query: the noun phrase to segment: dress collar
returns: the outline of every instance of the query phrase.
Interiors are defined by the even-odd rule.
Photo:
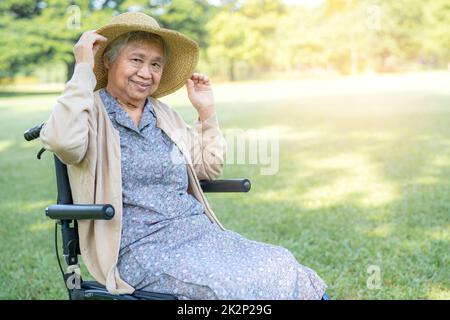
[[[131,117],[127,113],[120,105],[116,99],[104,88],[100,90],[100,96],[107,111],[111,118],[115,115],[115,120],[121,125],[135,131],[139,133],[142,129],[153,122],[156,118],[156,114],[150,99],[147,98],[144,107],[143,113],[138,127],[137,129]]]

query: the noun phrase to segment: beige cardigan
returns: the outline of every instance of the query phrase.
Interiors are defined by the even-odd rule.
[[[49,119],[41,130],[40,138],[44,147],[53,152],[67,165],[74,204],[112,204],[115,209],[115,216],[111,221],[95,220],[82,220],[78,221],[81,254],[84,262],[92,276],[106,287],[109,292],[115,294],[132,293],[135,289],[121,279],[117,267],[118,255],[120,246],[122,222],[121,155],[119,133],[113,126],[97,90],[95,93],[96,79],[91,67],[86,63],[76,64],[74,73],[57,102]],[[167,134],[181,150],[186,159],[189,179],[188,192],[204,205],[206,214],[212,223],[216,223],[224,230],[208,203],[199,183],[199,179],[213,180],[222,173],[226,146],[225,141],[220,131],[216,115],[212,116],[204,121],[197,120],[192,128],[187,125],[176,111],[157,99],[151,98],[157,118],[157,126]]]

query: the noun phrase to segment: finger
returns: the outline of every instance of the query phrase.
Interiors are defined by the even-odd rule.
[[[199,78],[199,83],[202,84],[208,84],[208,80],[209,81],[207,77],[203,75],[202,74]]]
[[[99,41],[105,42],[108,41],[108,38],[105,37],[100,35]]]
[[[191,77],[191,81],[192,80],[194,84],[196,84],[200,83],[200,77],[198,75],[194,75]]]
[[[91,40],[93,40],[93,42],[97,42],[98,41],[103,42],[107,41],[107,38],[101,35],[97,34],[93,33],[95,34],[91,34]]]
[[[187,79],[186,84],[187,92],[189,97],[192,94],[194,89],[193,89],[195,84],[194,83],[192,80],[193,79]]]
[[[80,39],[86,39],[91,38],[89,37],[97,31],[95,30],[89,30],[85,32],[81,35]]]
[[[208,80],[208,77],[205,75],[200,73],[196,73],[194,78],[198,83],[202,83]]]

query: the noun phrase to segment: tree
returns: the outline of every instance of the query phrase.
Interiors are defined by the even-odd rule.
[[[245,32],[244,30],[245,26],[249,24],[248,19],[243,16],[239,13],[233,13],[225,11],[218,14],[206,27],[211,35],[211,45],[209,49],[209,55],[214,57],[216,61],[223,61],[227,64],[228,70],[228,76],[231,81],[236,80],[235,71],[235,66],[237,61],[243,61],[250,50],[248,38],[251,37],[250,32]]]
[[[109,22],[114,15],[124,12],[138,10],[152,15],[160,22],[161,26],[177,30],[190,36],[204,47],[207,46],[207,35],[203,26],[215,11],[206,0],[195,0],[194,2],[185,0],[139,0],[135,1],[125,0],[74,0],[69,2],[65,0],[53,0],[37,1],[25,0],[17,1],[7,0],[0,5],[0,47],[10,49],[0,51],[0,77],[13,76],[20,70],[31,69],[45,61],[63,61],[67,67],[67,79],[71,77],[74,67],[73,46],[84,31],[97,28]]]
[[[228,78],[233,81],[236,77],[236,72],[235,68],[238,62],[242,62],[246,65],[249,74],[265,70],[269,70],[275,66],[274,58],[276,47],[274,44],[274,38],[277,28],[277,22],[280,16],[285,14],[285,7],[281,0],[249,0],[242,3],[230,1],[226,3],[222,11],[218,14],[206,25],[211,38],[211,45],[209,49],[209,54],[217,59],[226,63],[228,70]]]

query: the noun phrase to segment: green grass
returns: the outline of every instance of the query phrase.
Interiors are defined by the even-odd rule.
[[[217,86],[216,96],[221,128],[227,133],[232,129],[251,130],[263,134],[278,129],[280,150],[279,171],[274,175],[261,175],[262,164],[246,165],[232,164],[229,157],[223,177],[249,177],[253,184],[249,194],[207,194],[212,206],[225,227],[254,240],[281,245],[291,250],[299,262],[316,270],[328,284],[330,297],[341,299],[450,299],[449,243],[450,239],[450,92],[434,90],[415,90],[413,86],[400,87],[396,90],[380,86],[365,92],[361,90],[321,90],[322,86],[329,89],[341,81],[309,84],[297,83],[254,83]],[[15,95],[1,94],[0,99],[0,251],[3,257],[0,272],[0,299],[67,299],[54,255],[52,222],[45,218],[43,208],[55,202],[55,181],[51,154],[44,154],[44,159],[37,162],[35,155],[39,148],[38,142],[25,143],[21,135],[25,129],[46,120],[57,95]],[[180,111],[188,122],[195,118],[194,110],[186,105],[186,100],[183,92],[166,99]],[[369,278],[368,268],[374,265],[381,269],[381,283],[378,289],[369,289],[366,283]]]

